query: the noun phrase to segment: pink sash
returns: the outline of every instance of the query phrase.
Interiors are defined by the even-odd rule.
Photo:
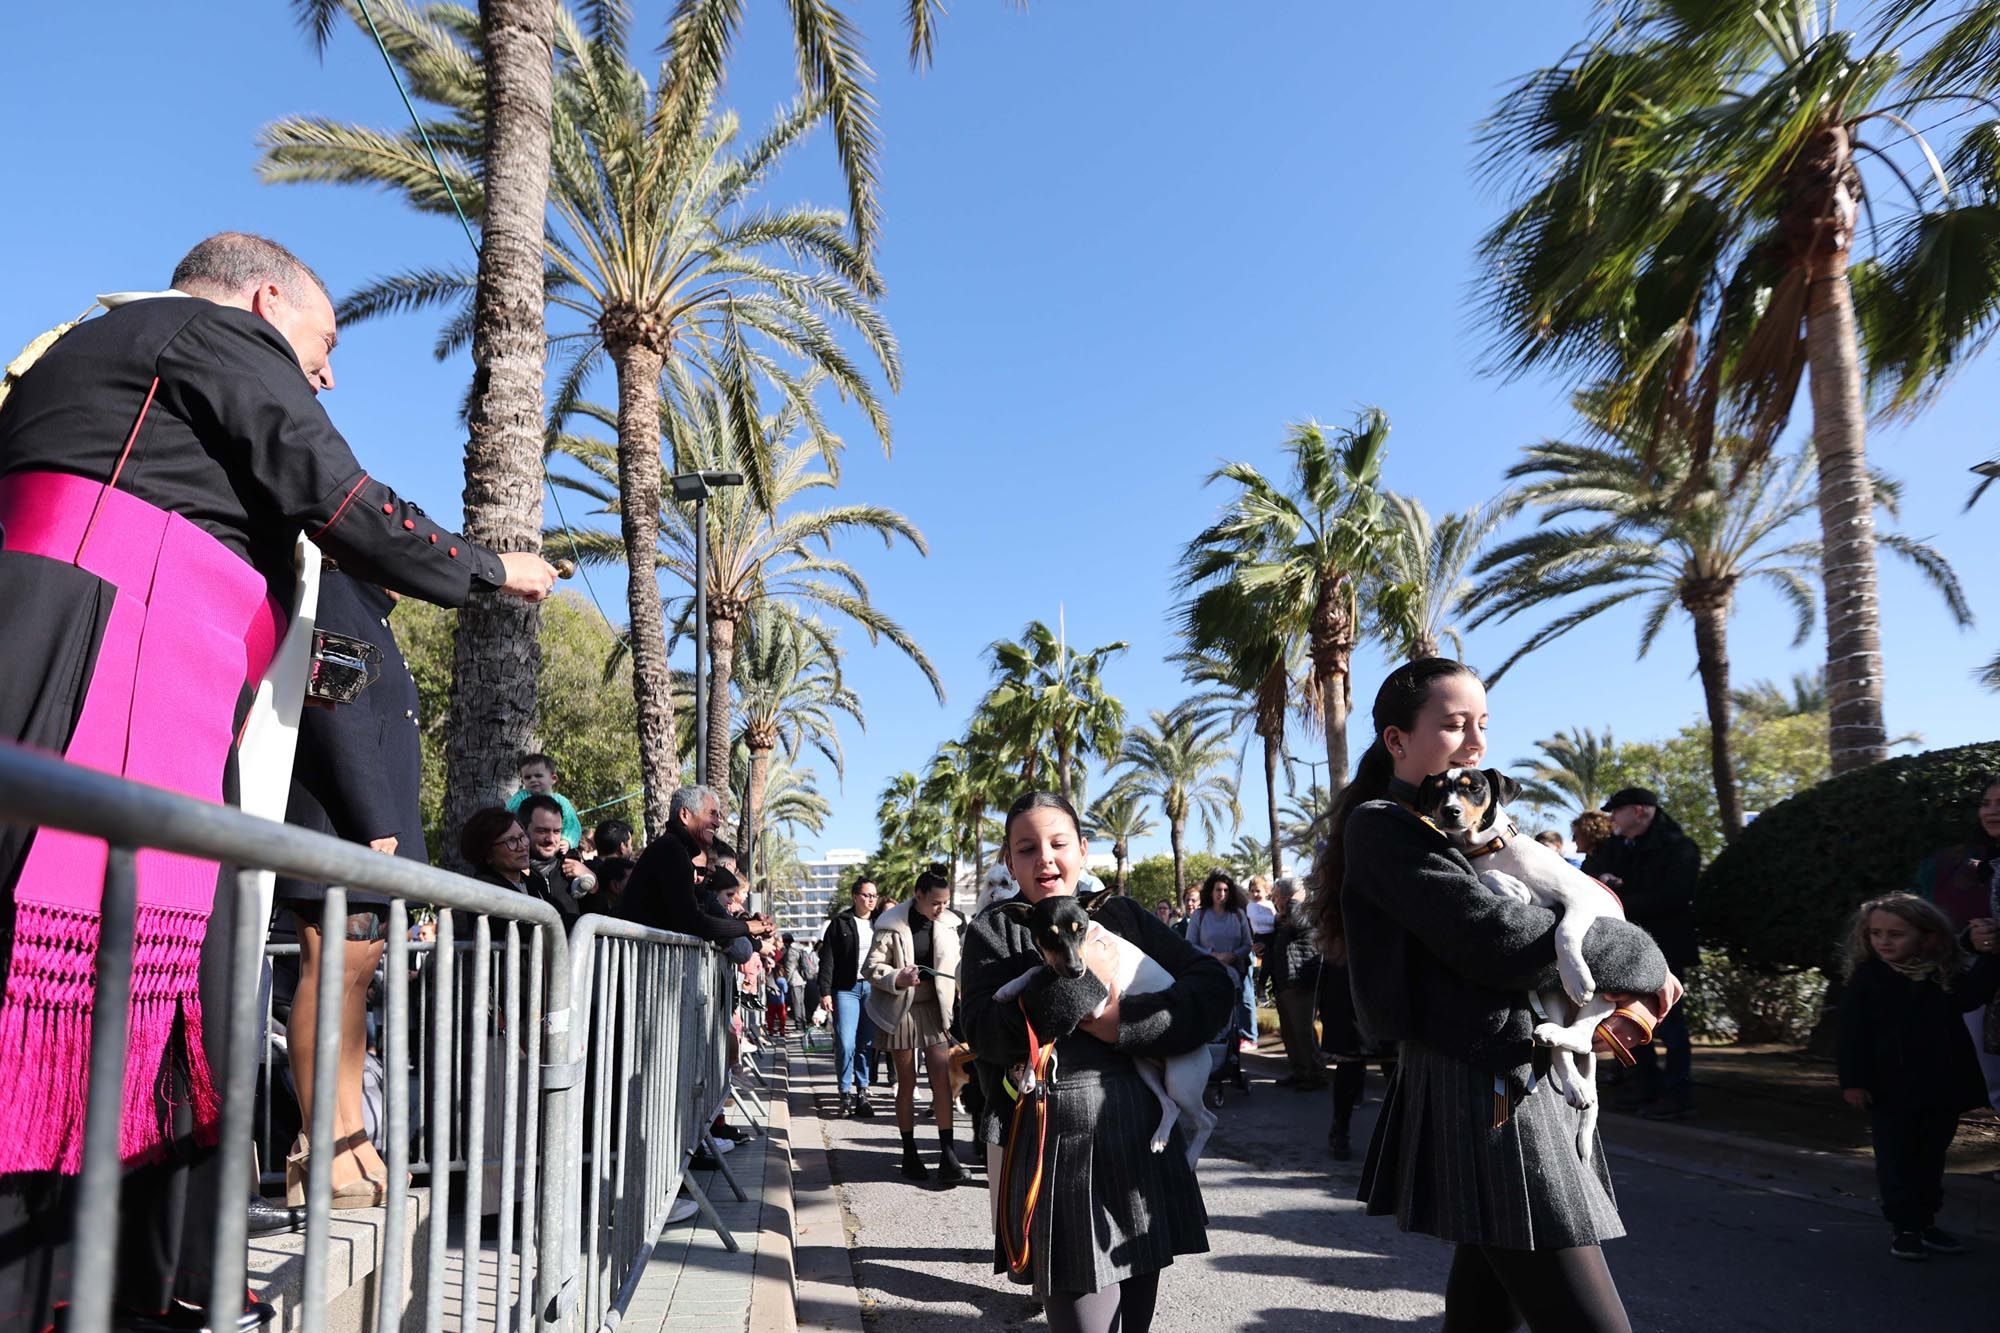
[[[6,549],[44,556],[94,573],[117,590],[65,759],[88,767],[219,804],[242,691],[263,678],[287,617],[250,564],[186,520],[91,479],[32,471],[0,478],[0,523]],[[0,1021],[0,1171],[80,1171],[93,985],[106,846],[94,839],[43,827],[34,835],[16,884],[13,940]],[[202,1049],[198,964],[220,869],[215,862],[144,849],[137,854],[136,937],[120,1150],[128,1165],[160,1156],[172,1129],[156,1095],[177,1018],[183,1021],[197,1141],[212,1144],[218,1131],[219,1102]]]

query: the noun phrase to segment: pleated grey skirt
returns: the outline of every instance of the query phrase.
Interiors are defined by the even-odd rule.
[[[1093,1293],[1128,1277],[1164,1270],[1177,1255],[1207,1252],[1206,1211],[1178,1124],[1162,1154],[1150,1152],[1149,1141],[1160,1115],[1159,1103],[1130,1066],[1058,1072],[1049,1119],[1043,1189],[1031,1236],[1031,1281],[1037,1295]],[[1007,1272],[1004,1252],[996,1236],[994,1272]],[[1026,1177],[1014,1182],[1017,1208]]]
[[[1545,1078],[1515,1102],[1506,1124],[1493,1129],[1494,1075],[1418,1043],[1405,1041],[1365,1159],[1359,1195],[1371,1215],[1395,1215],[1399,1227],[1454,1243],[1533,1251],[1591,1245],[1624,1235],[1601,1142],[1595,1144],[1590,1165],[1583,1164],[1575,1144],[1580,1115]]]

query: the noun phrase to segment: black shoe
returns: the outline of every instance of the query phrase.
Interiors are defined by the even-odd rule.
[[[906,1142],[903,1147],[900,1171],[904,1178],[917,1182],[927,1183],[930,1179],[930,1173],[922,1162],[914,1145]]]
[[[844,1092],[839,1094],[837,1104],[832,1114],[834,1118],[845,1118],[850,1114],[852,1103],[851,1094]]]
[[[853,1094],[852,1113],[857,1116],[864,1118],[871,1118],[875,1113],[875,1109],[869,1100],[866,1090],[864,1089]]]
[[[262,1237],[293,1232],[303,1231],[306,1225],[306,1209],[289,1207],[258,1197],[251,1197],[247,1207],[248,1222],[247,1234],[252,1237]]]
[[[1899,1231],[1894,1234],[1889,1251],[1892,1256],[1905,1261],[1923,1261],[1928,1257],[1922,1235],[1919,1231]]]
[[[1349,1139],[1346,1134],[1329,1135],[1328,1142],[1330,1154],[1335,1161],[1349,1161],[1352,1157],[1352,1151]]]
[[[947,1146],[941,1150],[940,1163],[936,1173],[937,1180],[941,1185],[954,1186],[966,1179],[967,1174],[952,1148]]]
[[[726,1123],[711,1127],[714,1137],[740,1143],[751,1137],[748,1132]]]
[[[1963,1253],[1967,1247],[1961,1239],[1933,1225],[1922,1230],[1919,1234],[1923,1248],[1933,1253],[1952,1255]]]
[[[689,1159],[689,1169],[704,1171],[716,1171],[721,1167],[720,1159],[705,1148],[697,1148],[691,1155]]]
[[[233,1320],[211,1321],[205,1308],[176,1301],[163,1313],[156,1315],[114,1313],[111,1326],[118,1333],[198,1333],[202,1330],[215,1330],[219,1333],[254,1333],[272,1322],[277,1311],[274,1306],[247,1297],[242,1313]]]

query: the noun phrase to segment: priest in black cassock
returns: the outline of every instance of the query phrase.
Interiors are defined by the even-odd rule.
[[[249,705],[292,615],[300,535],[369,583],[456,607],[483,588],[538,601],[551,589],[555,571],[536,554],[494,554],[445,529],[362,469],[316,399],[332,386],[336,319],[323,283],[281,245],[227,232],[202,242],[176,267],[170,292],[103,298],[108,312],[70,328],[6,386],[0,425],[0,734],[94,768],[212,800],[234,802],[236,748]],[[184,1325],[207,1299],[216,1140],[232,895],[219,892],[216,864],[148,850],[139,854],[133,993],[120,1153],[127,1164],[116,1299],[122,1318]],[[0,1328],[43,1328],[67,1296],[68,1240],[87,1080],[90,985],[105,848],[60,831],[0,829],[0,1125]]]

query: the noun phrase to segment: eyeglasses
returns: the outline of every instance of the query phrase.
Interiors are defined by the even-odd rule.
[[[517,849],[528,845],[529,839],[527,833],[517,832],[513,834],[496,840],[492,846],[513,849]]]

